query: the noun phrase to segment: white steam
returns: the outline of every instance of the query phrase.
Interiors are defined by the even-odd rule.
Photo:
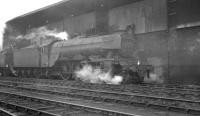
[[[138,59],[137,64],[138,65],[140,65],[140,61]]]
[[[154,72],[150,72],[149,78],[145,77],[144,80],[144,82],[149,83],[163,83],[164,81],[163,72],[164,74],[163,69],[162,65],[163,67],[163,62],[161,58],[157,57],[150,57],[152,58],[148,58],[148,60],[149,64],[153,66],[154,68]]]
[[[48,35],[53,36],[55,36],[53,37],[60,38],[62,40],[68,40],[68,36],[67,32],[60,32],[58,33],[53,33]]]
[[[0,24],[0,52],[2,50],[3,46],[3,36],[5,29],[5,24],[3,23],[4,24]]]
[[[45,27],[39,27],[41,28],[34,29],[29,33],[23,36],[21,35],[18,36],[17,39],[25,39],[29,40],[37,38],[46,38],[44,37],[49,36],[57,38],[63,40],[68,40],[68,33],[66,32],[59,32],[55,29],[53,30],[49,30]]]
[[[154,73],[150,73],[149,77],[150,76],[149,78],[145,77],[144,80],[145,83],[163,83],[164,81],[158,74]]]
[[[84,65],[82,69],[75,71],[76,77],[82,80],[83,81],[91,83],[100,83],[115,84],[120,84],[122,82],[123,78],[122,76],[116,76],[112,77],[110,73],[110,71],[106,72],[103,71],[99,68],[94,68],[90,65]]]

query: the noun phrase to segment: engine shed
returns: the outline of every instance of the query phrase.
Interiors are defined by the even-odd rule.
[[[126,30],[127,26],[134,25],[134,31],[135,37],[133,38],[135,42],[134,45],[135,46],[133,55],[138,58],[141,63],[151,65],[154,67],[154,72],[161,78],[165,78],[168,82],[193,83],[200,83],[200,46],[200,1],[198,0],[64,0],[60,2],[17,17],[7,22],[7,26],[6,33],[4,37],[4,48],[14,43],[19,43],[16,45],[23,47],[31,44],[30,40],[16,40],[17,36],[33,32],[31,31],[44,26],[51,30],[55,29],[61,32],[66,31],[72,39],[75,36],[87,36],[104,35],[121,31]]]

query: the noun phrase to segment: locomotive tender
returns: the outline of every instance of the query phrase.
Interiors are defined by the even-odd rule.
[[[107,71],[112,68],[112,75],[118,74],[124,76],[123,83],[139,83],[143,82],[144,76],[148,77],[151,70],[152,72],[152,66],[139,64],[139,60],[134,54],[135,49],[136,51],[136,46],[133,32],[125,31],[127,32],[119,32],[107,35],[95,36],[84,38],[71,39],[62,41],[53,41],[47,44],[38,46],[29,46],[24,48],[18,49],[14,49],[11,47],[4,51],[4,55],[1,54],[0,61],[1,69],[1,73],[3,76],[7,76],[11,74],[17,76],[22,77],[45,78],[68,79],[75,79],[74,72],[82,67],[83,63],[86,62],[95,67],[98,66],[102,68],[102,70]]]

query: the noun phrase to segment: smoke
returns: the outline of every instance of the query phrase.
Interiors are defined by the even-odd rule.
[[[84,65],[82,69],[75,71],[76,77],[80,79],[85,82],[94,83],[100,83],[115,84],[120,84],[122,82],[123,78],[122,76],[116,76],[112,77],[110,71],[111,73],[111,70],[107,72],[102,71],[100,68],[95,68],[90,65]]]
[[[6,27],[4,23],[2,24],[0,24],[0,50],[2,50],[3,46],[3,35],[5,32],[5,27]]]
[[[29,33],[23,36],[23,35],[16,36],[18,37],[15,39],[27,39],[29,40],[37,38],[44,38],[48,36],[54,37],[59,39],[62,40],[68,40],[68,33],[66,32],[58,32],[56,29],[52,30],[48,30],[45,26],[43,27],[39,27],[41,28],[34,29]]]
[[[163,67],[163,62],[161,58],[157,57],[150,57],[152,58],[148,58],[148,60],[149,64],[153,66],[154,68],[154,72],[150,72],[149,78],[145,77],[144,80],[144,82],[149,83],[163,83],[164,81],[163,73],[164,73],[163,69],[162,65]]]
[[[150,76],[149,78],[145,77],[144,80],[145,83],[163,83],[164,81],[158,74],[154,73],[150,73],[149,77]]]

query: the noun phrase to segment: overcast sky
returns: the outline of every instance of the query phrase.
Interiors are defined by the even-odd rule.
[[[1,13],[0,22],[0,46],[2,46],[2,38],[3,30],[5,26],[6,25],[4,25],[6,21],[10,20],[16,17],[27,13],[38,9],[58,2],[63,0],[2,0],[0,4],[0,15]]]

